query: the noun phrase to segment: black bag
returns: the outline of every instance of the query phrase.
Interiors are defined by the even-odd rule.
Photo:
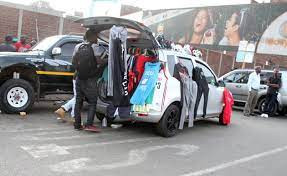
[[[90,78],[93,78],[97,76],[97,63],[96,58],[94,55],[94,51],[91,43],[84,43],[80,45],[73,58],[73,64],[77,72],[77,75],[80,80],[86,80]]]

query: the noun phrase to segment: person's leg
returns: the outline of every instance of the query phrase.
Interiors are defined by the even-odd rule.
[[[268,113],[269,109],[270,101],[271,101],[271,97],[272,95],[271,94],[267,94],[265,100],[264,111],[262,112],[267,113]]]
[[[254,98],[255,92],[254,94],[254,90],[253,90],[249,91],[249,92],[246,104],[245,103],[244,114],[245,116],[249,116],[251,112],[252,103]]]
[[[207,87],[205,87],[203,91],[204,97],[203,113],[203,117],[207,116],[206,115],[206,111],[208,102],[209,88]]]
[[[277,94],[272,94],[270,97],[269,105],[267,110],[267,114],[270,115],[275,115],[273,113],[273,109],[274,109],[277,98]]]
[[[85,82],[83,89],[85,96],[87,99],[89,106],[87,121],[86,126],[92,126],[94,122],[95,112],[96,114],[97,97],[97,84],[96,79],[90,79],[86,81]]]
[[[74,118],[75,116],[74,110],[75,108],[76,94],[76,80],[73,80],[73,89],[74,97],[70,100],[72,104],[71,117]]]
[[[258,91],[254,91],[254,95],[252,100],[250,112],[251,115],[254,115],[254,110],[256,106],[258,97]]]
[[[197,93],[195,105],[194,110],[194,120],[197,116],[197,112],[198,108],[201,98],[203,91],[201,87],[199,85],[197,88]]]
[[[76,129],[80,129],[81,127],[81,109],[83,102],[83,96],[81,88],[81,81],[79,80],[77,80],[76,85],[76,94],[75,111],[75,119],[74,128]]]

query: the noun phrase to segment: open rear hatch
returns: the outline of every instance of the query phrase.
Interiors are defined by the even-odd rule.
[[[97,32],[99,33],[99,38],[104,41],[108,42],[109,40],[109,32],[113,25],[126,27],[128,32],[128,36],[127,45],[128,48],[132,47],[143,48],[157,49],[159,46],[150,29],[141,23],[131,20],[119,18],[111,17],[91,17],[89,18],[81,19],[76,22],[80,23],[83,27],[92,29]]]

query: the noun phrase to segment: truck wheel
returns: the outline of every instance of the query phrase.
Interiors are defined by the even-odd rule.
[[[164,137],[171,137],[175,135],[178,131],[179,124],[180,112],[179,108],[175,105],[170,105],[165,112],[159,123],[157,125],[157,131],[159,134],[160,135]]]
[[[34,103],[35,97],[34,89],[33,88],[30,83],[22,79],[10,79],[3,84],[0,89],[0,108],[3,112],[13,114],[11,113],[27,112],[31,109]]]
[[[264,112],[265,102],[265,98],[262,98],[258,103],[258,109],[260,113],[263,113]],[[278,110],[278,104],[276,101],[276,105],[275,103],[273,110],[272,108],[272,114],[276,114]]]

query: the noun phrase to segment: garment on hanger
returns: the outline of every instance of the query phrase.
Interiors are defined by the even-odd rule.
[[[117,60],[121,59],[123,63],[125,71],[127,71],[127,60],[126,53],[127,55],[126,45],[127,37],[128,33],[126,28],[121,26],[114,26],[110,29],[109,44],[109,48],[108,67],[108,87],[107,92],[108,96],[113,96],[114,90],[113,92],[114,87],[114,83],[113,80],[115,74],[114,71],[114,65],[115,67],[114,61]],[[121,45],[121,48],[122,50],[120,55],[119,52],[117,50],[119,46],[115,46],[115,44],[117,45]],[[120,40],[120,42],[115,43],[116,38]]]
[[[145,64],[148,62],[152,62],[156,60],[156,58],[154,57],[147,56],[143,55],[139,55],[136,60],[135,63],[134,68],[135,66],[135,70],[134,71],[136,75],[136,84],[138,84],[141,79],[142,76],[145,70]]]
[[[201,116],[205,117],[206,116],[206,112],[208,100],[209,88],[208,83],[201,68],[197,67],[195,67],[193,71],[193,78],[196,83],[197,83],[197,94],[195,106],[194,111],[194,118],[198,117],[197,116],[197,113],[198,107],[203,93],[204,98],[203,111],[203,115]]]
[[[158,75],[160,68],[160,64],[159,62],[155,63],[146,62],[144,70],[145,70],[141,80],[132,97],[130,101],[131,104],[138,105],[144,105],[147,98],[148,97],[155,86],[157,81]]]
[[[115,56],[113,62],[114,66],[113,70],[114,74],[112,78],[113,82],[113,91],[112,102],[114,106],[129,106],[129,101],[128,84],[127,73],[125,67],[123,56],[123,52],[121,42],[122,41],[118,38],[112,41],[114,46],[114,52],[117,56],[116,58]]]
[[[192,112],[194,108],[192,107],[194,100],[193,93],[193,89],[192,78],[189,74],[188,69],[179,62],[179,63],[175,65],[174,72],[174,77],[180,81],[181,87],[181,101],[182,107],[180,119],[179,129],[183,129],[186,116],[188,116],[189,122],[190,122],[188,126],[193,125],[193,119]]]

